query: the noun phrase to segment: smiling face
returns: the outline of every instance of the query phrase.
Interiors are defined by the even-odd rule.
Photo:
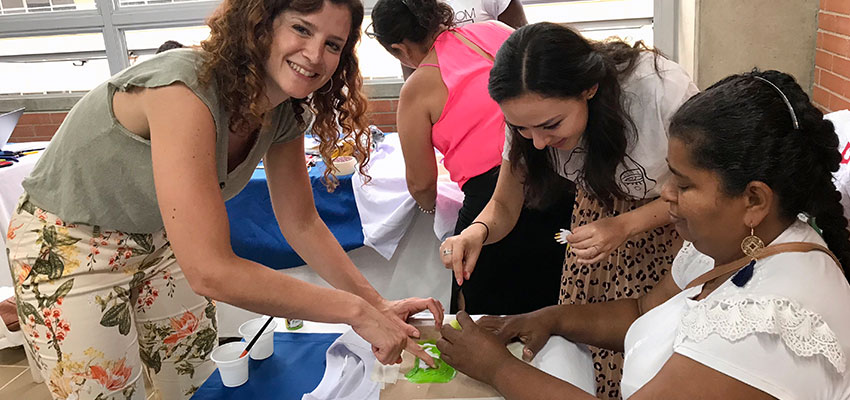
[[[751,233],[744,223],[747,206],[747,201],[744,195],[732,197],[723,192],[719,176],[712,171],[695,166],[691,161],[689,150],[684,142],[680,139],[674,137],[669,140],[667,161],[673,176],[664,185],[661,197],[668,205],[671,219],[682,238],[692,242],[699,251],[716,259],[733,259],[739,257],[741,239]]]
[[[587,98],[593,96],[587,91],[575,98],[563,98],[543,97],[537,94],[529,93],[504,101],[500,105],[508,127],[514,129],[523,137],[532,141],[535,148],[542,149],[548,146],[564,150],[570,150],[577,146],[583,133],[587,127],[588,109]]]
[[[267,94],[274,105],[290,97],[304,98],[321,87],[331,79],[339,64],[341,55],[349,35],[351,24],[351,13],[345,5],[337,5],[326,1],[318,12],[305,14],[292,10],[283,11],[274,21],[274,38],[269,50],[269,56],[265,65]]]

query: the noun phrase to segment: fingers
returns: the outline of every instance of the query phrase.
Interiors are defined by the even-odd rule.
[[[432,298],[426,299],[427,303],[426,302],[427,307],[434,317],[435,321],[435,325],[438,329],[442,326],[445,312],[442,303]]]
[[[462,329],[465,329],[470,328],[476,326],[475,322],[472,319],[466,311],[459,311],[457,315],[456,316],[459,323]]]
[[[414,338],[419,338],[421,335],[418,329],[411,325],[406,323],[403,323],[403,331],[405,332],[406,336]]]
[[[466,257],[464,268],[463,272],[465,280],[469,280],[473,271],[475,267],[482,248],[480,247],[474,247],[469,253]]]
[[[572,229],[572,234],[567,236],[566,238],[568,242],[574,245],[592,237],[594,232],[592,224],[583,225]]]
[[[452,267],[456,281],[459,286],[463,283],[464,279],[464,275],[463,256],[462,252],[451,253],[451,261]]]
[[[419,345],[415,341],[411,340],[407,340],[406,348],[404,349],[418,357],[431,367],[436,367],[434,359]]]
[[[529,337],[529,340],[525,344],[522,355],[523,361],[530,362],[543,347],[546,343],[548,341],[548,337],[544,337],[541,335],[534,335]]]
[[[386,348],[380,348],[372,344],[372,350],[375,355],[377,360],[382,364],[387,365],[394,363],[399,358],[398,355],[391,355],[389,350]]]
[[[448,341],[444,338],[440,338],[442,339],[437,340],[436,345],[440,353],[440,358],[448,364],[453,365],[452,360],[453,349],[453,345]]]

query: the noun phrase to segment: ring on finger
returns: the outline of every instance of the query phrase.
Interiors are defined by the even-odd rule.
[[[453,253],[452,249],[443,249],[442,252],[443,255],[451,255]]]

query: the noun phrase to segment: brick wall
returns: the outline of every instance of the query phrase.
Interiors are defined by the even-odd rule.
[[[14,142],[43,141],[49,141],[64,119],[68,112],[33,112],[24,114],[19,121],[9,141]],[[394,132],[397,130],[396,125],[396,112],[398,101],[397,99],[378,99],[374,100],[370,100],[369,108],[370,112],[368,117],[369,123],[378,126],[383,132]]]
[[[819,22],[815,63],[814,83],[812,95],[814,103],[825,112],[850,109],[850,0],[820,0]]]
[[[9,141],[14,142],[43,141],[49,141],[64,119],[68,112],[39,113],[35,112],[33,113],[25,113],[19,120],[15,128]]]

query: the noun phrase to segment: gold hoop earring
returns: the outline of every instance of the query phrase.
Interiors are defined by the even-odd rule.
[[[741,244],[741,248],[744,254],[753,259],[755,259],[755,255],[759,252],[765,247],[764,243],[759,237],[754,234],[754,228],[750,225],[751,231],[750,235],[744,238]]]

